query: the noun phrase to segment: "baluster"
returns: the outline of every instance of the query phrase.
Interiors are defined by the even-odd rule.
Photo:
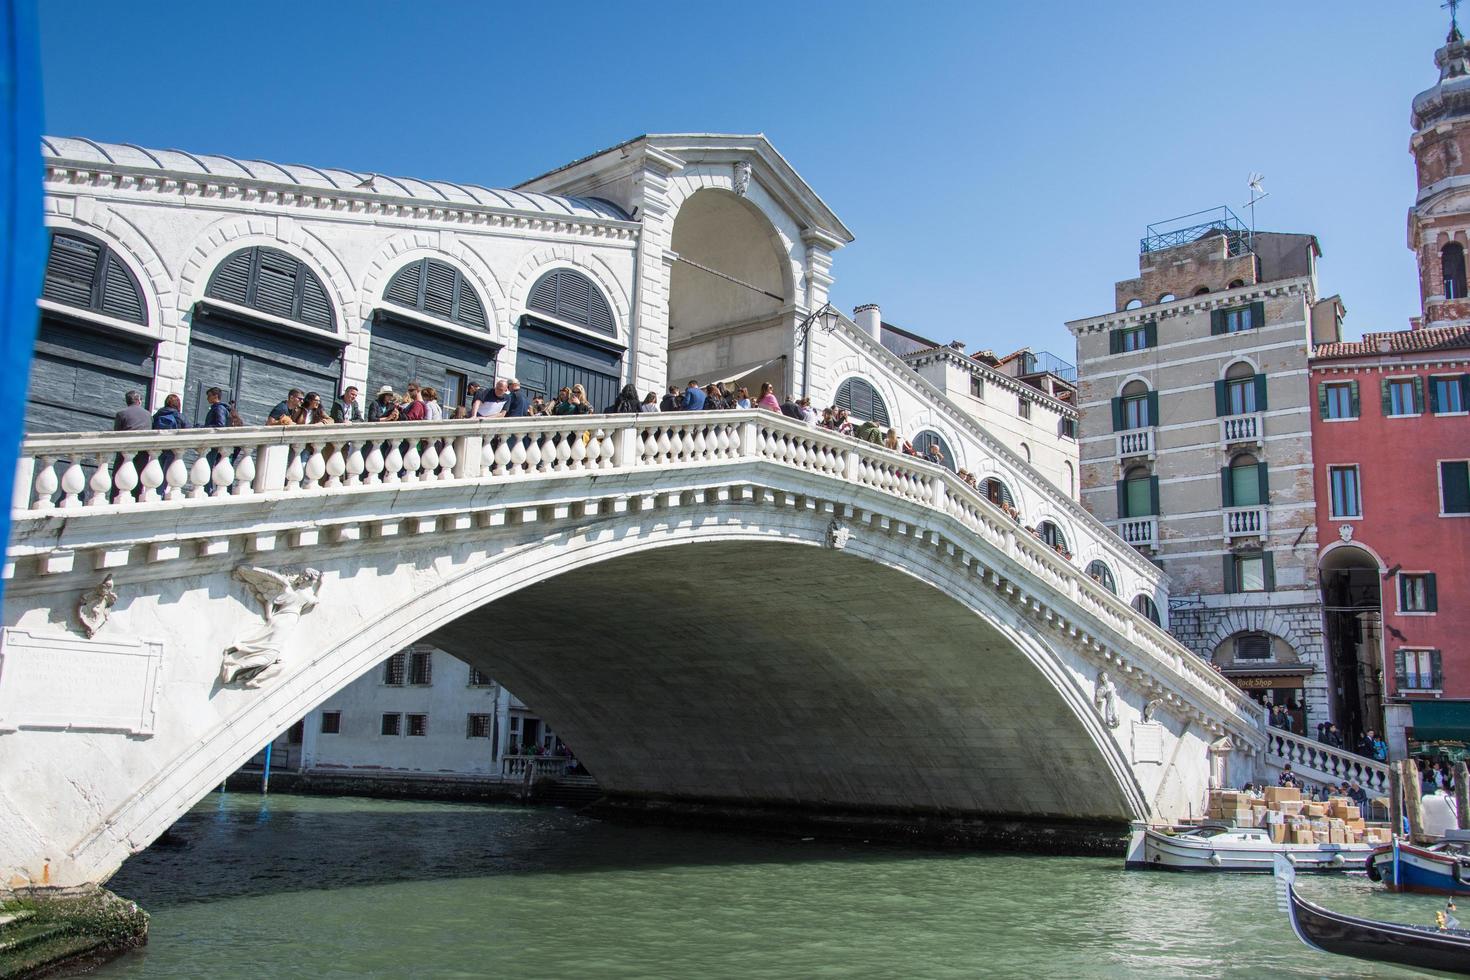
[[[237,496],[245,496],[252,495],[254,491],[253,483],[256,477],[256,466],[254,452],[258,452],[260,448],[248,449],[241,447],[239,461],[234,467],[234,483],[231,489],[233,494]]]
[[[188,482],[189,472],[182,459],[182,453],[176,453],[164,474],[166,487],[163,499],[172,500],[183,498],[183,489]]]
[[[141,482],[143,490],[140,496],[140,501],[146,503],[158,500],[157,488],[164,482],[164,473],[159,461],[157,453],[150,453],[150,457],[141,474]]]
[[[370,485],[376,485],[383,481],[383,473],[385,462],[380,443],[371,443],[365,462],[365,484]]]
[[[327,477],[325,486],[330,487],[338,487],[342,485],[342,478],[347,468],[340,444],[333,444],[330,453],[326,459],[325,471]]]
[[[694,458],[698,460],[703,460],[707,459],[711,446],[710,440],[706,438],[706,426],[700,426],[696,431],[694,442]]]
[[[673,449],[668,429],[661,428],[658,433],[657,439],[658,457],[658,461],[663,464],[669,463],[672,459]]]
[[[35,499],[32,503],[32,509],[41,510],[53,509],[55,505],[52,497],[58,489],[59,481],[54,470],[53,460],[49,457],[41,456],[36,459],[37,471],[33,486],[35,493]]]
[[[206,495],[206,490],[211,478],[211,468],[208,461],[209,447],[201,446],[196,451],[196,458],[190,470],[190,479],[191,489],[189,495],[191,499],[203,499]]]
[[[445,440],[442,449],[439,453],[439,462],[440,466],[439,479],[444,480],[450,480],[454,478],[454,472],[458,461],[453,440]]]
[[[60,488],[63,495],[58,505],[62,508],[73,508],[81,505],[80,493],[87,487],[86,479],[80,464],[74,459],[67,466],[60,480]]]
[[[805,439],[795,439],[792,456],[792,460],[797,467],[801,468],[805,468],[809,458]]]
[[[519,438],[508,435],[504,440],[509,446],[510,472],[517,474],[524,472],[527,458],[526,448]]]
[[[384,459],[383,482],[388,483],[398,483],[401,479],[400,473],[403,469],[403,456],[396,441],[390,444],[389,452]]]
[[[599,429],[594,432],[585,447],[587,454],[587,464],[590,469],[609,468],[612,464],[613,449],[610,438],[604,430]]]
[[[222,497],[230,493],[236,478],[236,470],[231,460],[231,452],[229,447],[221,447],[219,458],[212,470],[212,478],[214,485],[213,496]],[[119,479],[119,490],[123,486]]]
[[[588,455],[587,448],[580,439],[568,439],[564,437],[560,442],[557,449],[558,455],[563,461],[564,466],[572,470],[580,470],[585,468]],[[644,442],[642,461],[647,462],[649,458],[648,442]]]
[[[510,472],[512,457],[511,448],[505,439],[499,438],[493,452],[494,465],[493,472],[497,475],[503,475]]]
[[[344,485],[353,486],[359,485],[366,467],[366,462],[363,455],[361,444],[354,443],[349,446],[344,463]]]
[[[310,447],[310,455],[305,462],[304,471],[305,482],[302,489],[311,490],[320,489],[326,470],[326,461],[320,446],[315,444]]]
[[[731,454],[730,426],[722,424],[716,427],[714,439],[714,449],[716,458],[722,459],[729,458]]]
[[[654,463],[659,452],[655,430],[649,429],[644,431],[641,442],[642,447],[641,462],[646,465],[650,465]]]
[[[288,447],[288,463],[285,473],[285,491],[290,492],[295,492],[301,489],[301,482],[304,476],[304,469],[301,458],[303,444],[291,443]]]
[[[418,449],[416,440],[410,440],[402,460],[403,474],[402,478],[403,482],[418,482],[420,478],[420,470],[422,462],[422,456]]]
[[[426,443],[421,455],[422,478],[426,481],[436,481],[442,478],[438,471],[440,464],[440,455],[432,441]]]
[[[585,449],[580,456],[575,455],[573,449],[573,443],[564,438],[560,438],[549,444],[546,451],[554,457],[553,469],[559,472],[564,472],[580,468],[581,460],[585,458]],[[554,439],[554,434],[548,434],[548,439]]]
[[[87,501],[87,506],[100,506],[108,503],[108,498],[112,488],[112,474],[110,461],[106,455],[98,454],[95,459],[96,467],[89,482],[90,494]]]
[[[540,432],[535,432],[527,436],[516,437],[525,445],[527,472],[544,472],[547,468],[544,464],[546,459],[539,443]]]

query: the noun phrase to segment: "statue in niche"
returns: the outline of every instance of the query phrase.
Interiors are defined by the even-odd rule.
[[[289,576],[261,567],[243,566],[235,570],[235,577],[247,584],[263,606],[264,623],[237,641],[224,652],[220,678],[222,684],[238,683],[247,688],[255,688],[280,671],[285,645],[301,617],[318,603],[321,573],[311,567]]]
[[[839,550],[844,549],[850,538],[852,533],[851,529],[840,520],[834,519],[828,526],[828,545],[834,549]]]
[[[733,191],[738,196],[743,197],[747,194],[751,177],[752,168],[750,162],[742,160],[735,163],[733,169]]]
[[[88,638],[93,638],[107,622],[112,608],[118,599],[113,574],[108,574],[97,587],[82,593],[77,608],[77,616]]]
[[[1117,689],[1106,671],[1100,671],[1096,680],[1094,695],[1094,704],[1107,728],[1119,728],[1120,722],[1117,711]]]

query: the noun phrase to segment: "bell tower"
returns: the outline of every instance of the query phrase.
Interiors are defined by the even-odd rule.
[[[1470,249],[1470,49],[1457,27],[1455,15],[1460,0],[1449,0],[1452,21],[1445,45],[1434,53],[1439,74],[1439,83],[1415,96],[1412,104],[1410,149],[1416,164],[1417,196],[1408,216],[1408,245],[1418,256],[1422,316],[1414,321],[1415,328],[1470,323],[1470,298],[1467,294],[1467,253]]]

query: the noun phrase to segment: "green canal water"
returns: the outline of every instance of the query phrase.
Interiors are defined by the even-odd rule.
[[[94,976],[178,978],[499,977],[689,978],[1262,977],[1405,977],[1410,972],[1317,954],[1300,945],[1275,907],[1269,878],[1124,872],[1120,860],[948,853],[839,842],[612,826],[559,810],[480,805],[232,793],[211,796],[186,815],[165,839],[127,863],[110,885],[153,913],[148,947],[107,964]],[[1432,921],[1437,899],[1389,896],[1360,876],[1306,879],[1303,890],[1337,909],[1416,922]]]

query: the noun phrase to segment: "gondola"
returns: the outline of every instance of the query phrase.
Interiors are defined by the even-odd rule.
[[[1319,951],[1371,961],[1392,963],[1416,969],[1470,976],[1470,930],[1414,925],[1361,918],[1331,911],[1299,897],[1294,886],[1295,869],[1285,857],[1278,855],[1274,861],[1279,907],[1288,913],[1293,930],[1304,944]]]

